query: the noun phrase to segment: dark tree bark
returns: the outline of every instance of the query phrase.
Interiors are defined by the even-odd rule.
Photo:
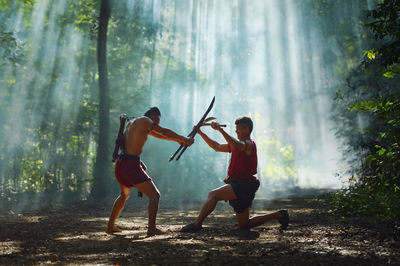
[[[109,174],[110,162],[111,158],[109,152],[109,91],[108,76],[106,52],[107,36],[107,32],[108,24],[111,12],[111,7],[110,0],[101,0],[99,23],[97,49],[97,55],[99,78],[99,135],[96,162],[94,172],[94,182],[91,194],[92,199],[98,199],[104,197],[107,193],[107,186],[106,181]]]

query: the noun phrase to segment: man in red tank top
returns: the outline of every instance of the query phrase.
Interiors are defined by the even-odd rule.
[[[183,227],[180,232],[192,232],[201,230],[203,221],[215,208],[218,201],[228,201],[235,211],[238,222],[239,228],[251,228],[263,224],[272,220],[277,220],[282,224],[281,228],[284,229],[288,226],[289,218],[287,210],[280,210],[274,213],[259,215],[249,218],[249,209],[260,184],[258,179],[255,175],[257,172],[257,149],[254,141],[250,137],[253,127],[253,123],[250,117],[243,116],[235,120],[237,139],[225,132],[223,128],[218,124],[214,122],[210,125],[213,129],[219,131],[228,144],[220,144],[210,138],[199,129],[198,133],[209,146],[218,152],[224,152],[231,153],[231,158],[228,170],[228,176],[224,181],[226,184],[209,192],[208,197],[195,221]]]

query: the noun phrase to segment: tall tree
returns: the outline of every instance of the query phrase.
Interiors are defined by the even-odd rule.
[[[109,156],[109,108],[110,110],[109,101],[109,91],[108,76],[106,52],[107,52],[107,34],[108,24],[111,13],[111,0],[102,0],[100,10],[98,34],[97,47],[97,55],[99,78],[99,135],[97,151],[96,163],[94,171],[94,181],[93,188],[90,195],[95,199],[101,198],[106,195],[106,177],[109,172],[110,159]]]

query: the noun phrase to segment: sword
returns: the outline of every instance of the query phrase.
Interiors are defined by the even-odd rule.
[[[211,110],[213,107],[215,100],[215,96],[214,96],[208,108],[200,120],[187,137],[194,137],[199,129],[203,124],[208,114]],[[177,150],[171,157],[168,162],[172,161],[178,152],[180,152],[176,160],[179,160],[182,155],[187,148],[188,146],[181,144],[179,148]],[[183,151],[182,149],[183,147]]]

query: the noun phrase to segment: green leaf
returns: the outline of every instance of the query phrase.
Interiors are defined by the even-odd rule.
[[[373,48],[369,50],[364,50],[363,53],[364,58],[366,55],[368,59],[373,60],[377,57],[376,56],[377,52],[373,49],[375,48]]]
[[[383,148],[381,149],[377,152],[379,156],[381,156],[387,151],[385,150],[387,149]]]
[[[387,78],[393,78],[393,77],[395,73],[391,71],[387,71],[383,73],[383,76]]]

